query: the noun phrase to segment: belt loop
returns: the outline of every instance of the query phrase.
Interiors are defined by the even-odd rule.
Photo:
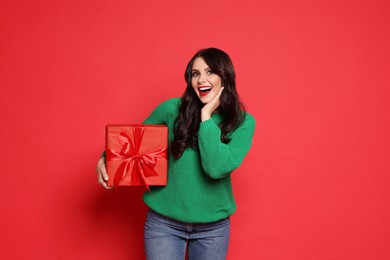
[[[191,232],[193,228],[193,224],[191,223],[187,223],[186,226],[187,232]]]

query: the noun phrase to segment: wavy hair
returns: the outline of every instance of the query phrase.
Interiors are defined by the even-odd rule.
[[[221,130],[221,141],[227,144],[230,140],[228,134],[233,131],[241,124],[244,119],[245,113],[245,108],[236,90],[235,73],[232,62],[228,54],[221,50],[216,48],[200,49],[192,58],[187,65],[184,75],[187,86],[184,93],[181,98],[181,104],[179,112],[174,125],[174,139],[171,144],[171,151],[175,159],[180,158],[187,147],[197,149],[198,145],[198,132],[201,119],[201,110],[204,104],[200,100],[193,88],[191,83],[192,77],[192,69],[195,59],[199,57],[203,58],[212,71],[220,77],[222,85],[224,89],[220,97],[220,104],[217,111],[222,115],[222,120],[219,126]]]

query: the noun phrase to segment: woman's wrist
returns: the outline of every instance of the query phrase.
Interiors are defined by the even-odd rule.
[[[201,122],[203,122],[211,118],[211,114],[206,112],[203,112],[202,110],[201,117]]]

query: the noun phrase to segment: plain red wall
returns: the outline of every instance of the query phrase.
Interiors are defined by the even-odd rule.
[[[168,98],[181,95],[185,87],[183,73],[188,60],[199,48],[215,46],[227,50],[235,63],[239,91],[249,110],[258,121],[253,146],[242,167],[233,174],[234,186],[238,209],[232,218],[232,236],[228,259],[301,260],[390,259],[390,214],[389,113],[390,7],[387,1],[299,1],[157,1],[93,0],[51,1],[1,1],[0,8],[0,48],[1,177],[0,248],[4,259],[143,259],[143,224],[146,208],[141,199],[143,189],[133,188],[106,191],[96,183],[95,163],[104,147],[104,130],[107,123],[137,123],[142,121],[158,103]]]

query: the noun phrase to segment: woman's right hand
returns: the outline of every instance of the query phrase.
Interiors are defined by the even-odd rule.
[[[216,96],[210,100],[207,104],[204,105],[201,111],[201,120],[202,122],[207,120],[210,119],[212,114],[217,110],[220,105],[220,97],[224,88],[225,87],[221,87]]]
[[[114,187],[110,187],[107,185],[108,177],[106,170],[105,159],[102,155],[97,164],[97,169],[98,183],[104,187],[104,188],[108,189],[112,189]]]

